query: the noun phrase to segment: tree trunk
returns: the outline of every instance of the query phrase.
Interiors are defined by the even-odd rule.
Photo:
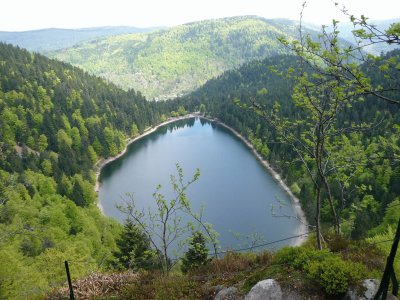
[[[334,225],[337,236],[341,234],[340,226],[340,222],[334,206],[333,200],[331,194],[330,188],[328,184],[325,175],[323,178],[324,185],[327,191],[328,195],[328,199],[332,213],[334,220]]]
[[[316,214],[315,218],[316,224],[316,230],[317,246],[319,250],[322,250],[321,235],[320,217],[321,211],[320,213],[321,207],[321,202],[320,195],[321,191],[320,186],[317,187],[316,208]]]
[[[163,249],[164,253],[163,266],[163,271],[165,275],[168,275],[169,271],[168,260],[167,248],[166,247],[162,247],[165,249]]]

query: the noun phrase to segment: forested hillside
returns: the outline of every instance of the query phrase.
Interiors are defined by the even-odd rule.
[[[27,299],[41,294],[64,281],[64,260],[70,261],[75,279],[94,270],[105,268],[113,263],[113,253],[121,226],[114,221],[103,216],[97,206],[97,196],[94,190],[95,177],[93,166],[100,158],[115,155],[125,147],[127,137],[135,136],[149,126],[159,122],[162,114],[161,105],[147,101],[141,94],[131,90],[127,92],[69,65],[5,44],[0,45],[0,298],[14,298]]]
[[[293,77],[286,76],[286,71],[296,72],[300,65],[300,60],[293,56],[280,56],[259,61],[254,61],[236,70],[226,72],[218,78],[211,80],[198,90],[179,100],[192,107],[202,106],[209,116],[214,117],[231,126],[244,135],[284,178],[295,194],[299,197],[311,223],[314,223],[315,205],[314,199],[315,190],[304,166],[294,148],[278,139],[276,130],[270,127],[267,121],[250,109],[241,108],[257,101],[265,111],[274,111],[278,109],[291,123],[306,116],[303,108],[294,104],[292,97],[294,84]],[[340,124],[363,124],[368,130],[355,130],[337,137],[336,151],[347,156],[348,166],[341,175],[346,178],[344,186],[336,182],[338,174],[332,174],[329,180],[332,184],[332,192],[336,208],[343,222],[342,229],[345,236],[357,238],[384,232],[389,224],[381,225],[379,231],[371,229],[380,224],[388,207],[396,203],[400,205],[400,165],[399,161],[400,145],[400,107],[370,96],[352,107],[348,107],[337,121]],[[385,85],[389,78],[377,70],[381,67],[373,60],[360,66],[376,85]],[[322,209],[322,220],[329,224],[332,219],[328,201],[324,201]],[[400,51],[394,51],[387,54],[384,59],[399,60]],[[394,86],[400,86],[400,79],[395,70],[392,76]],[[398,92],[392,91],[390,96],[398,99],[400,96]],[[301,123],[298,123],[298,133],[302,132]],[[392,215],[393,227],[398,220]],[[392,209],[388,214],[393,214]]]
[[[24,48],[28,50],[43,53],[70,47],[82,42],[109,36],[132,33],[147,32],[154,30],[153,28],[119,27],[113,27],[108,27],[85,28],[79,29],[62,29],[54,28],[16,32],[0,31],[0,41]]]
[[[400,49],[378,58],[361,54],[352,56],[353,47],[339,49],[340,42],[335,33],[324,33],[327,41],[323,46],[308,39],[290,44],[297,31],[294,23],[287,21],[269,21],[255,17],[237,17],[225,19],[197,22],[151,33],[117,36],[85,43],[52,55],[81,67],[85,70],[0,42],[0,298],[28,299],[45,295],[53,288],[65,282],[64,261],[68,259],[74,278],[80,278],[93,271],[103,271],[115,267],[136,268],[149,262],[145,272],[129,275],[137,281],[126,289],[120,286],[119,296],[168,299],[192,297],[194,289],[213,289],[210,285],[238,283],[245,286],[246,292],[260,279],[273,276],[290,284],[321,289],[328,295],[341,295],[368,275],[379,277],[383,264],[381,251],[365,252],[367,243],[387,251],[393,239],[393,231],[400,215],[400,101],[386,101],[400,98]],[[158,275],[161,264],[166,275],[175,265],[168,259],[166,231],[177,232],[164,217],[190,206],[185,189],[198,178],[198,172],[185,186],[182,171],[177,165],[178,179],[171,175],[171,182],[178,195],[171,205],[186,203],[184,207],[170,209],[163,195],[155,192],[160,220],[152,216],[152,222],[164,225],[164,253],[144,235],[146,227],[137,227],[144,212],[135,211],[124,227],[101,214],[97,206],[94,166],[100,159],[114,156],[124,149],[128,140],[171,116],[185,114],[186,110],[199,112],[210,118],[217,118],[243,135],[283,178],[292,191],[300,200],[310,223],[310,234],[322,223],[322,234],[313,235],[304,247],[282,249],[275,254],[243,255],[229,253],[222,259],[209,259],[204,237],[193,238],[182,260],[184,266],[178,280]],[[138,87],[144,94],[162,99],[187,93],[200,86],[196,91],[170,101],[150,102],[139,92],[129,88]],[[314,239],[321,250],[320,238],[326,236],[323,252],[315,250]],[[123,86],[126,92],[116,85],[88,73],[100,75]],[[319,168],[317,152],[323,156],[324,175]],[[393,267],[399,273],[400,263],[398,258]],[[288,55],[293,46],[299,56]],[[204,224],[203,229],[208,233],[212,225]],[[323,127],[328,133],[314,134]],[[157,264],[151,258],[155,253],[159,259]],[[229,277],[221,276],[226,267]],[[364,62],[359,66],[355,62],[358,58]],[[204,274],[210,282],[203,283]],[[283,35],[287,40],[276,40]],[[163,288],[173,284],[174,289]],[[259,270],[252,274],[255,265]]]
[[[253,59],[285,53],[285,49],[277,40],[277,36],[294,37],[298,34],[295,22],[283,19],[277,20],[268,20],[258,17],[237,17],[204,21],[186,24],[155,32],[142,34],[121,35],[89,42],[70,48],[50,53],[50,56],[80,67],[89,72],[103,77],[126,89],[133,88],[139,90],[148,98],[164,99],[171,98],[187,93],[199,87],[209,79]]]

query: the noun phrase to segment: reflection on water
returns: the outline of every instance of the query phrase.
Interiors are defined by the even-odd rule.
[[[101,183],[99,198],[105,214],[122,221],[124,216],[114,206],[121,202],[126,192],[133,193],[138,206],[145,208],[154,205],[152,194],[159,183],[163,185],[162,192],[168,196],[172,194],[169,184],[170,174],[175,174],[175,163],[182,165],[186,179],[190,179],[197,167],[201,172],[200,180],[190,187],[188,196],[194,208],[198,211],[203,203],[205,207],[204,217],[220,234],[220,240],[222,248],[235,248],[244,243],[237,240],[237,236],[245,237],[251,235],[266,241],[278,240],[295,234],[299,223],[294,219],[274,217],[271,213],[272,206],[280,207],[279,214],[294,215],[290,200],[243,142],[220,125],[203,119],[192,118],[175,122],[162,127],[155,132],[131,144],[124,156],[104,167],[100,177]]]

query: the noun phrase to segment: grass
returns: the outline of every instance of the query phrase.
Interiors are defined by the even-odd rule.
[[[188,276],[164,276],[159,273],[155,273],[143,272],[136,282],[125,287],[120,296],[121,299],[131,299],[138,300],[159,299],[203,299],[206,295],[207,291],[204,287],[204,282],[192,278]]]
[[[102,298],[97,296],[92,299],[214,299],[217,286],[236,287],[243,296],[258,282],[265,279],[272,278],[279,282],[283,291],[299,294],[308,299],[334,299],[340,296],[351,287],[357,287],[363,278],[380,278],[384,266],[385,256],[382,251],[373,245],[363,242],[347,241],[335,236],[327,236],[326,241],[327,250],[319,251],[314,248],[311,240],[302,247],[285,247],[273,253],[267,251],[260,253],[236,253],[230,252],[218,259],[213,259],[206,265],[192,271],[184,276],[177,267],[172,271],[170,276],[165,276],[158,272],[142,271],[136,274],[135,280],[124,286],[113,294]]]

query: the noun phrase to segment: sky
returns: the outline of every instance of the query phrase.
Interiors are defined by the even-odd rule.
[[[47,28],[79,28],[103,26],[126,26],[145,27],[172,26],[207,19],[244,15],[256,15],[267,18],[284,18],[299,20],[303,0],[171,0],[39,0],[0,0],[0,31],[20,31]],[[363,14],[371,19],[388,19],[400,17],[400,0],[335,0],[341,6],[345,6],[351,14],[358,16]],[[333,18],[343,21],[343,16],[334,5],[334,0],[308,0],[303,19],[314,24],[329,24]]]

